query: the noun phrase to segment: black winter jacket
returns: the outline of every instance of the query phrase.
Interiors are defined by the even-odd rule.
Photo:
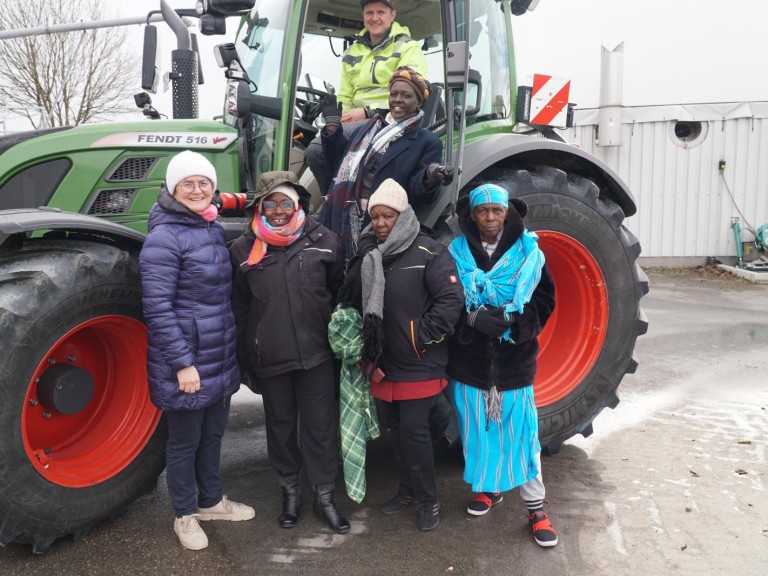
[[[311,369],[332,358],[333,353],[328,342],[327,329],[338,289],[343,279],[343,258],[337,236],[308,216],[304,232],[294,243],[286,247],[270,246],[261,262],[251,267],[246,262],[256,237],[250,229],[232,244],[230,251],[234,271],[233,294],[233,310],[237,327],[238,358],[243,368],[249,367],[255,377],[270,377],[301,369]]]
[[[383,258],[383,264],[386,280],[383,319],[385,344],[380,365],[388,380],[407,382],[446,378],[445,370],[448,360],[448,344],[461,315],[464,304],[463,290],[453,261],[446,247],[424,233],[418,235],[409,248],[399,254]],[[362,260],[360,255],[351,261],[344,288],[348,302],[361,310],[360,269]],[[364,246],[374,244],[370,239],[373,233],[369,232],[360,237],[361,255],[365,252]]]
[[[447,371],[451,378],[476,388],[489,389],[494,385],[500,390],[523,388],[533,384],[537,366],[537,358],[539,350],[538,337],[554,309],[555,301],[554,283],[546,263],[542,270],[540,281],[529,302],[512,327],[512,337],[514,344],[486,335],[465,324],[466,314],[462,314],[462,322],[450,344],[450,359]],[[520,237],[524,228],[523,220],[511,204],[508,217],[498,246],[490,258],[482,246],[480,235],[476,225],[471,221],[468,208],[461,212],[460,226],[467,239],[472,253],[479,268],[487,272]]]

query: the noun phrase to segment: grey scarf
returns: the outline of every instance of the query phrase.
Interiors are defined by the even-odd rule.
[[[363,258],[361,266],[362,300],[364,320],[364,345],[366,350],[363,356],[371,360],[378,359],[383,349],[382,329],[385,286],[385,276],[383,266],[383,257],[398,254],[409,248],[420,232],[420,225],[412,208],[408,206],[399,216],[392,230],[386,240],[375,249],[369,251]],[[370,225],[364,230],[365,234],[371,230]]]

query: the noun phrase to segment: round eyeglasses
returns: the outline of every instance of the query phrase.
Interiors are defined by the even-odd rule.
[[[207,179],[197,181],[187,180],[183,181],[178,185],[186,192],[190,192],[194,191],[195,187],[199,188],[202,192],[208,192],[212,187],[212,182]]]
[[[275,210],[279,204],[281,209],[285,211],[289,211],[295,209],[295,205],[293,200],[288,199],[277,202],[273,200],[262,200],[262,210],[267,211]]]

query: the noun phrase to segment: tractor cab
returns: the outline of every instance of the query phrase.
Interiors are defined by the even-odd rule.
[[[303,180],[312,190],[312,179],[304,170],[303,151],[323,126],[319,102],[325,94],[337,90],[341,74],[341,57],[345,49],[363,29],[362,10],[358,0],[257,0],[249,14],[243,18],[234,43],[217,46],[217,58],[228,79],[225,122],[238,129],[241,136],[241,186],[253,189],[261,172],[274,169],[289,169],[303,175]],[[511,127],[514,120],[515,75],[510,16],[524,10],[533,3],[490,0],[462,0],[451,2],[416,0],[396,0],[396,21],[408,29],[411,37],[420,43],[428,64],[427,78],[434,88],[424,106],[425,124],[454,145],[445,147],[445,160],[460,165],[463,127],[489,121],[502,121]],[[458,177],[453,186],[457,191],[461,181]]]

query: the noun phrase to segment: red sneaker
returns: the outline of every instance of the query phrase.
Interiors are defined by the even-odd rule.
[[[547,514],[543,511],[536,511],[529,515],[529,524],[532,530],[534,539],[538,545],[545,547],[550,547],[555,546],[558,542],[558,537],[556,532],[550,523]]]
[[[485,515],[492,507],[499,504],[504,499],[501,493],[492,494],[494,493],[481,492],[474,497],[467,506],[467,512],[472,515],[477,516]]]

